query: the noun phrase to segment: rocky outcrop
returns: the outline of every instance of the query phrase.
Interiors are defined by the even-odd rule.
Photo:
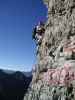
[[[45,28],[46,30],[43,38],[42,43],[39,48],[37,56],[38,63],[33,74],[33,79],[30,87],[28,90],[27,94],[25,94],[24,100],[75,100],[75,1],[73,0],[44,0],[44,2],[46,5],[48,9],[48,19],[46,23]]]

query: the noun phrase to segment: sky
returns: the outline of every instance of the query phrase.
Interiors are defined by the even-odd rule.
[[[43,4],[42,0],[0,0],[0,68],[3,69],[8,69],[24,71],[29,71],[31,70],[33,65],[36,63],[36,59],[35,52],[36,52],[34,40],[33,42],[32,38],[32,30],[34,26],[35,25],[37,24],[39,20],[46,20],[47,10],[46,6]]]

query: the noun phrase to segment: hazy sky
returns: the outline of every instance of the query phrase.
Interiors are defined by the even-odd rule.
[[[45,20],[46,18],[46,10],[47,10],[45,6],[45,4],[44,6],[42,0],[0,0],[0,68],[10,69],[17,70],[29,70],[33,67],[32,66],[35,62],[35,55],[34,57],[35,48],[34,41],[32,41],[32,29],[35,24],[40,20],[42,19]]]

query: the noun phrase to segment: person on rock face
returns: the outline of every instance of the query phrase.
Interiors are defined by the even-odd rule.
[[[45,31],[44,24],[41,20],[38,24],[39,25],[36,25],[33,29],[32,37],[35,41],[36,39],[36,44],[39,45],[41,44],[43,37]]]
[[[37,46],[37,48],[36,52],[37,50],[36,54],[38,54],[40,45],[41,45],[42,41],[45,31],[44,25],[45,26],[43,22],[41,21],[37,24],[39,25],[37,25],[33,28],[32,39],[34,39]]]

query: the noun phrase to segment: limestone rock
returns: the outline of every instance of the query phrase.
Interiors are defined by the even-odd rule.
[[[48,84],[49,80],[51,79],[51,75],[48,74],[52,74],[48,71],[60,69],[64,69],[64,65],[71,65],[72,67],[72,69],[74,68],[75,69],[75,0],[43,0],[46,5],[48,9],[47,21],[45,27],[45,33],[41,44],[38,51],[37,56],[37,66],[35,72],[33,74],[33,80],[30,87],[25,95],[24,100],[75,100],[75,78],[73,79],[72,80],[70,84],[65,86],[65,85],[58,85],[60,84],[54,85]],[[58,79],[60,75],[59,72],[55,71],[55,74],[52,76],[55,77],[54,79],[55,83],[57,78]],[[63,77],[65,72],[64,70],[61,74],[62,78]],[[72,71],[74,71],[74,70],[70,70],[69,71],[69,73],[72,74]],[[54,98],[59,98],[57,99],[52,99]],[[71,88],[70,85],[73,85]],[[62,79],[63,83],[64,84],[64,82]],[[71,80],[71,78],[68,79]],[[69,66],[67,67],[69,68]]]

